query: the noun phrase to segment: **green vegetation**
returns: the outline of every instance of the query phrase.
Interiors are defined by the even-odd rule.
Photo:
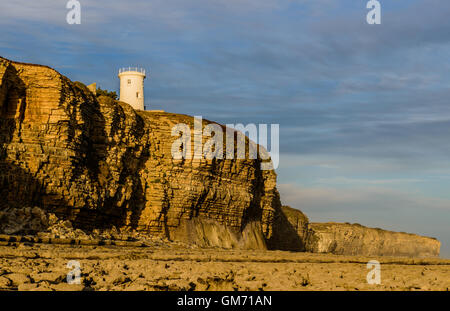
[[[116,92],[114,91],[112,91],[104,90],[99,87],[96,92],[97,97],[102,96],[106,96],[111,98],[115,100],[117,100],[118,96]]]

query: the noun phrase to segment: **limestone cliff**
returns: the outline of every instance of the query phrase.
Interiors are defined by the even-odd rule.
[[[370,228],[362,226],[358,224],[338,223],[309,223],[308,219],[301,211],[286,206],[282,207],[283,214],[289,225],[284,224],[282,232],[289,249],[294,250],[300,250],[315,253],[330,253],[342,255],[383,256],[431,257],[435,257],[439,256],[440,248],[440,242],[433,238],[425,237],[407,233],[389,231],[376,228]],[[274,227],[280,228],[275,216]],[[275,235],[282,230],[277,228]],[[296,234],[297,239],[293,237],[293,230]]]
[[[272,170],[261,170],[261,159],[232,160],[228,159],[200,160],[174,160],[171,153],[172,144],[177,137],[172,136],[172,128],[181,122],[193,128],[194,119],[190,116],[161,112],[135,111],[127,104],[105,97],[96,97],[83,83],[73,82],[47,66],[19,63],[0,58],[0,222],[4,221],[0,229],[16,233],[17,228],[27,232],[41,225],[41,209],[87,231],[100,228],[118,228],[124,231],[135,231],[152,236],[158,236],[202,246],[255,249],[274,249],[356,255],[435,256],[439,254],[439,241],[410,234],[391,232],[354,225],[338,224],[309,224],[306,216],[297,210],[281,206],[276,184],[276,173]],[[202,127],[214,123],[203,119]],[[191,141],[193,147],[195,139],[192,134]],[[25,226],[24,221],[34,222]]]
[[[365,227],[358,224],[338,223],[310,223],[308,236],[306,242],[306,250],[311,252],[340,254],[345,255],[386,256],[430,257],[435,257],[439,256],[440,246],[440,242],[436,239],[403,232],[395,232],[374,228]]]
[[[129,105],[104,97],[97,98],[83,84],[71,81],[49,67],[13,62],[0,57],[0,197],[0,209],[15,207],[37,206],[67,219],[80,228],[89,229],[96,227],[115,226],[124,230],[134,230],[209,246],[253,248],[264,248],[273,235],[273,218],[281,206],[276,186],[276,175],[273,170],[260,170],[260,160],[174,160],[171,155],[171,148],[174,138],[170,131],[175,124],[184,123],[193,128],[193,117],[170,113],[134,111]],[[203,120],[203,126],[212,122]]]

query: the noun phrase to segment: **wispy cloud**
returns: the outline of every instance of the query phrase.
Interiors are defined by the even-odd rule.
[[[293,184],[280,184],[278,187],[282,196],[284,203],[300,209],[306,209],[312,213],[325,210],[331,212],[333,209],[350,211],[355,210],[366,210],[373,207],[384,212],[385,210],[394,209],[412,210],[421,209],[425,212],[432,210],[445,210],[450,217],[450,199],[437,199],[432,197],[428,197],[413,191],[401,191],[389,188],[371,187],[366,185],[362,185],[347,189],[338,189],[331,187],[322,186],[310,187],[304,187]],[[330,213],[330,218],[333,218],[332,213]]]
[[[405,178],[391,179],[366,179],[352,178],[337,176],[338,177],[326,178],[320,178],[315,181],[317,184],[340,185],[379,185],[398,184],[423,182],[425,179],[414,179],[410,178],[410,179]]]
[[[280,123],[280,157],[279,182],[296,186],[290,192],[282,185],[282,200],[294,203],[301,199],[306,212],[324,219],[338,217],[351,206],[354,218],[389,221],[399,227],[422,228],[422,219],[426,219],[429,226],[438,230],[444,216],[442,212],[447,204],[450,170],[448,138],[450,134],[450,64],[447,59],[450,54],[450,2],[442,0],[383,1],[383,23],[376,28],[365,24],[366,1],[302,0],[162,0],[104,1],[82,0],[82,24],[75,26],[66,24],[66,1],[48,0],[35,1],[15,0],[0,3],[0,55],[21,61],[51,65],[74,80],[97,83],[103,88],[118,90],[117,67],[135,65],[145,66],[150,74],[146,82],[146,105],[155,109],[197,115],[224,123]],[[429,214],[403,212],[405,206],[426,209]],[[390,207],[389,219],[384,219],[379,206]],[[450,235],[443,230],[439,235],[450,241]]]
[[[371,227],[379,227],[390,230],[415,233],[438,238],[442,243],[441,251],[443,256],[450,256],[450,246],[448,238],[450,231],[448,224],[450,220],[450,199],[444,199],[427,196],[415,191],[401,191],[389,188],[372,187],[365,185],[355,186],[347,189],[343,188],[338,189],[324,186],[306,187],[294,184],[279,184],[279,189],[283,203],[290,206],[301,210],[306,213],[312,222],[345,222],[358,223]]]

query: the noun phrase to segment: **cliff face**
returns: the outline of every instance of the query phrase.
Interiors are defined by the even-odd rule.
[[[171,153],[172,143],[178,138],[171,135],[174,125],[182,123],[194,128],[193,117],[171,113],[135,111],[129,105],[104,97],[98,98],[81,83],[73,82],[49,67],[12,62],[0,57],[0,198],[0,222],[7,218],[13,223],[3,223],[7,229],[40,227],[41,223],[19,224],[20,220],[33,222],[34,212],[42,209],[55,214],[82,229],[109,228],[113,226],[125,230],[135,230],[153,236],[159,236],[199,245],[253,249],[274,249],[354,255],[438,256],[440,243],[435,239],[344,224],[309,224],[306,216],[297,210],[281,206],[276,184],[276,173],[272,170],[261,170],[261,160],[205,160],[174,160]],[[16,208],[33,207],[24,214],[23,209],[11,212],[11,208]],[[212,122],[203,120],[202,128]],[[194,146],[194,135],[191,135],[191,146]],[[203,144],[210,138],[204,135]]]
[[[389,231],[376,228],[370,228],[362,226],[358,224],[338,223],[309,223],[308,218],[300,211],[283,205],[282,210],[284,217],[289,223],[289,225],[284,224],[280,226],[277,212],[274,223],[277,228],[284,228],[283,230],[279,229],[275,232],[275,236],[280,232],[286,243],[289,250],[297,250],[315,253],[331,253],[341,255],[384,256],[430,257],[438,257],[440,250],[440,242],[433,238],[425,237],[407,233]],[[278,242],[281,247],[283,248],[283,242]]]
[[[307,251],[319,253],[329,253],[347,255],[382,256],[434,257],[439,256],[440,246],[440,242],[433,238],[425,237],[407,233],[389,231],[376,228],[370,228],[362,226],[358,224],[336,223],[311,223],[309,226],[309,231],[306,243],[306,247]]]
[[[264,248],[274,234],[273,219],[281,204],[276,187],[276,174],[271,170],[260,170],[260,160],[174,160],[171,155],[172,142],[177,138],[171,135],[172,126],[182,122],[193,128],[193,117],[160,112],[137,112],[128,105],[105,97],[96,98],[83,84],[71,81],[54,70],[44,66],[18,63],[0,58],[0,197],[0,210],[9,207],[37,206],[63,217],[80,227],[87,228],[115,226],[124,230],[131,229],[208,246]],[[203,120],[203,127],[212,122]]]

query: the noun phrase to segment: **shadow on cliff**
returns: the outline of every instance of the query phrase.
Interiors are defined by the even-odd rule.
[[[9,62],[1,79],[0,92],[0,196],[0,208],[11,207],[37,206],[56,214],[61,218],[71,220],[75,227],[86,229],[120,227],[125,223],[127,212],[131,212],[132,224],[137,224],[145,196],[139,177],[139,170],[133,170],[134,167],[143,167],[147,154],[128,163],[126,159],[132,157],[133,150],[127,150],[122,160],[124,164],[118,181],[119,187],[126,187],[126,177],[132,175],[134,181],[131,198],[121,205],[117,202],[123,202],[119,190],[115,196],[109,197],[108,178],[100,167],[108,156],[110,138],[115,135],[114,129],[108,137],[105,129],[106,123],[103,108],[95,96],[81,83],[73,83],[64,76],[59,105],[64,107],[69,118],[68,133],[68,147],[75,151],[75,156],[70,157],[71,165],[71,175],[66,189],[61,189],[60,193],[51,193],[45,185],[49,183],[47,172],[44,176],[39,178],[30,173],[29,164],[31,155],[22,140],[22,126],[27,109],[27,87],[14,66]],[[137,115],[136,128],[132,129],[139,136],[144,132],[144,121]],[[119,109],[119,105],[115,103],[113,109]],[[65,141],[60,141],[60,145],[63,149]],[[45,141],[40,144],[54,143]],[[78,194],[74,197],[72,190]],[[88,182],[82,182],[87,178]]]
[[[27,206],[42,206],[42,196],[45,192],[41,182],[28,172],[27,168],[13,162],[7,155],[7,150],[10,143],[14,140],[18,143],[22,143],[21,131],[27,106],[26,86],[24,82],[18,75],[16,68],[9,63],[3,75],[2,83],[0,86],[0,199],[0,209],[11,207],[16,208]],[[24,152],[18,147],[16,151],[13,146],[11,150],[19,155]]]
[[[82,208],[76,209],[76,215],[73,222],[84,229],[91,229],[96,228],[107,229],[126,226],[132,229],[137,228],[141,213],[145,205],[145,195],[139,174],[149,156],[149,151],[145,150],[137,157],[137,150],[140,146],[128,147],[126,141],[114,142],[113,137],[122,135],[126,128],[126,119],[132,117],[136,118],[132,128],[127,128],[138,142],[144,134],[145,128],[144,120],[133,110],[129,116],[117,102],[107,97],[91,98],[92,95],[82,83],[73,83],[83,91],[74,90],[77,96],[83,99],[79,105],[83,122],[83,139],[77,152],[77,158],[81,160],[74,164],[75,170],[72,178],[75,183],[86,171],[94,185],[91,191],[97,195],[97,201],[87,198],[86,204]],[[118,187],[117,191],[111,197],[110,188],[111,172],[107,168],[107,158],[113,154],[113,148],[126,148],[120,158],[120,172],[118,181],[114,181]],[[128,186],[130,177],[132,181],[132,187],[130,197],[124,199],[124,194]],[[105,115],[113,115],[112,120],[106,120]],[[111,129],[108,134],[106,128],[108,122]],[[76,125],[76,120],[72,121]]]
[[[24,117],[26,106],[26,87],[24,82],[18,77],[16,69],[12,65],[8,64],[1,80],[0,91],[0,142],[1,146],[0,155],[0,159],[6,158],[6,150],[5,145],[11,142],[15,131],[17,130],[19,141],[20,139],[21,131],[21,127]]]
[[[0,205],[0,209],[4,209],[10,207],[15,208],[39,206],[42,206],[41,202],[44,188],[41,183],[37,180],[25,169],[15,164],[9,162],[2,157],[0,160],[0,194],[1,198]],[[4,151],[2,147],[2,151]]]
[[[266,240],[266,245],[268,249],[273,250],[296,251],[305,251],[305,246],[306,242],[299,236],[298,232],[289,221],[281,207],[281,203],[279,193],[275,192],[272,198],[271,206],[275,207],[274,216],[272,227],[272,234],[270,238]],[[260,162],[255,160],[255,174],[256,176],[253,183],[253,199],[248,209],[244,211],[243,220],[241,232],[247,224],[253,221],[258,221],[262,219],[262,211],[261,204],[262,196],[264,192],[263,173],[260,167]]]
[[[268,249],[272,250],[295,251],[305,251],[306,247],[306,243],[305,239],[300,236],[297,231],[288,219],[280,206],[277,206],[275,212],[273,223],[272,235],[270,239],[268,239],[267,244]]]

